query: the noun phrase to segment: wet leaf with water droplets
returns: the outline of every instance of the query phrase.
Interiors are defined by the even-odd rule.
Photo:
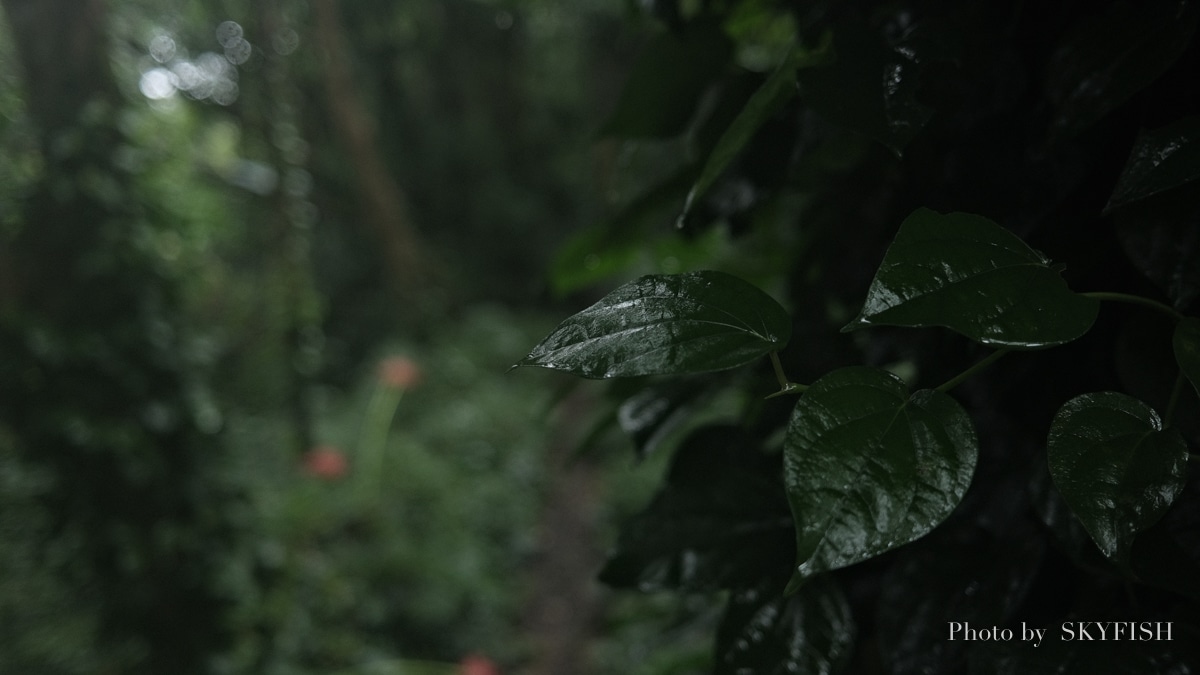
[[[828,675],[845,672],[850,660],[856,632],[850,608],[840,588],[831,579],[825,578],[814,582],[790,597],[780,597],[779,589],[766,586],[737,592],[731,595],[717,635],[715,675],[789,675],[793,673]]]
[[[748,282],[718,271],[703,271],[672,275],[648,275],[618,288],[596,304],[564,321],[516,366],[535,366],[563,370],[585,377],[600,378],[708,372],[736,367],[750,362],[784,346],[790,338],[791,322],[787,312],[772,298]]]
[[[963,213],[940,214],[922,207],[906,218],[883,260],[870,287],[862,311],[843,331],[874,325],[914,326],[944,326],[982,344],[1017,349],[1035,349],[1063,344],[1079,338],[1089,330],[1098,313],[1099,301],[1072,292],[1047,258],[1004,229],[984,217]]]
[[[1136,141],[1130,157],[1105,208],[1105,213],[1126,204],[1146,198],[1172,188],[1200,179],[1200,117],[1188,117],[1151,132],[1143,132]]]
[[[965,410],[949,395],[929,389],[910,394],[901,379],[886,371],[862,366],[838,369],[814,382],[794,408],[785,439],[785,484],[796,525],[798,566],[791,585],[795,588],[814,575],[866,560],[921,537],[942,522],[955,509],[971,481],[978,454],[978,440]]]
[[[1130,396],[1114,392],[1100,392],[1077,397],[1069,401],[1058,411],[1051,426],[1047,450],[1050,473],[1059,492],[1104,554],[1122,564],[1127,564],[1135,535],[1158,522],[1181,491],[1186,480],[1187,446],[1175,429],[1163,430],[1160,418],[1148,405]]]

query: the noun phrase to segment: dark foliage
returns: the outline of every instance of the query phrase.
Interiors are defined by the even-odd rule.
[[[1195,318],[1199,263],[1200,193],[1197,6],[1194,2],[1110,3],[902,2],[704,2],[698,9],[668,0],[652,4],[664,24],[633,73],[605,131],[628,137],[683,138],[690,154],[679,165],[691,192],[651,185],[609,231],[569,251],[599,268],[675,225],[684,239],[725,231],[736,254],[702,261],[779,291],[793,318],[790,342],[777,353],[782,396],[759,400],[772,390],[765,358],[742,377],[691,375],[690,386],[671,388],[655,380],[621,409],[638,444],[669,416],[678,425],[705,386],[748,392],[736,427],[696,427],[680,445],[662,493],[626,527],[603,580],[623,588],[732,590],[715,651],[716,672],[1195,672],[1200,660],[1184,638],[1198,623],[1195,463],[1197,400],[1184,375],[1195,381]],[[631,301],[607,310],[608,352],[628,360],[622,369],[591,361],[597,335],[564,322],[584,350],[556,341],[557,366],[586,376],[694,374],[706,334],[663,313],[651,339],[623,330],[639,321],[645,305]],[[1094,644],[1063,641],[1063,621],[1173,621],[1175,641]],[[996,644],[948,639],[950,621],[1017,631],[1017,639]],[[777,527],[771,494],[783,486],[789,495],[797,542]],[[1039,650],[1019,638],[1022,625],[1049,629]],[[774,49],[773,74],[752,72],[753,56]],[[789,24],[795,29],[782,39],[764,40],[761,28]],[[732,313],[728,331],[756,336],[756,328]],[[647,219],[647,200],[684,216]],[[684,293],[657,300],[680,310],[695,298]],[[796,571],[787,597],[779,568]],[[709,59],[682,58],[702,44]],[[784,467],[759,455],[783,452]]]

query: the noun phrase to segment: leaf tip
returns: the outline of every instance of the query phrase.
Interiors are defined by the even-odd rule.
[[[790,596],[800,591],[803,586],[806,585],[811,578],[811,576],[804,573],[804,565],[800,565],[796,569],[784,590],[784,596]]]
[[[870,321],[864,318],[861,314],[841,328],[839,332],[844,333],[852,332],[871,325]]]

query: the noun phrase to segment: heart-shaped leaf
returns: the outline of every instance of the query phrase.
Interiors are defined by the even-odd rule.
[[[1163,515],[1181,491],[1186,479],[1187,447],[1179,433],[1173,429],[1163,430],[1159,415],[1142,401],[1114,391],[1081,395],[1067,402],[1055,415],[1048,441],[1048,458],[1050,473],[1059,492],[1104,554],[1122,564],[1128,563],[1131,545],[1137,533],[1155,524]]]
[[[947,394],[927,389],[910,395],[900,378],[881,369],[853,367],[833,371],[813,384],[794,408],[785,439],[785,484],[796,524],[798,568],[793,578],[793,588],[815,574],[863,561],[923,536],[950,515],[963,496],[971,480],[978,453],[978,443],[971,422],[962,407]]]
[[[737,592],[731,596],[717,634],[717,656],[714,671],[715,675],[788,675],[792,673],[827,675],[844,672],[849,662],[856,631],[849,605],[840,589],[828,578],[806,585],[798,594],[782,598],[775,588],[759,588]]]
[[[1107,212],[1128,203],[1142,199],[1200,178],[1200,117],[1188,117],[1154,131],[1140,134],[1135,143],[1130,157],[1104,211]]]
[[[1099,301],[1072,292],[1047,259],[1015,236],[984,217],[963,213],[940,214],[922,207],[906,218],[877,272],[859,316],[842,330],[851,330],[871,325],[920,326],[944,326],[983,344],[1019,349],[1035,349],[1058,345],[1077,339],[1089,330],[1098,313]]]
[[[1177,324],[1173,338],[1173,346],[1177,362],[1182,372],[1189,380],[1200,396],[1200,319],[1189,317],[1183,319]]]
[[[784,346],[790,337],[791,321],[786,311],[772,298],[748,282],[718,271],[702,271],[673,275],[648,275],[622,286],[591,307],[565,320],[515,366],[535,366],[563,370],[585,377],[600,378],[664,374],[681,374],[714,371],[743,365]]]

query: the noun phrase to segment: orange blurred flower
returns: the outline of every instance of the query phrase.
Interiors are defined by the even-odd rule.
[[[491,660],[484,656],[475,654],[471,654],[463,658],[459,664],[459,671],[460,675],[500,675],[499,669]]]
[[[378,369],[378,376],[381,382],[389,388],[405,390],[414,387],[422,379],[422,372],[419,366],[406,356],[392,356],[384,359],[380,362]]]
[[[304,454],[302,460],[302,466],[305,473],[316,478],[328,481],[335,481],[344,477],[348,471],[348,460],[342,451],[333,445],[320,445],[313,448]]]

